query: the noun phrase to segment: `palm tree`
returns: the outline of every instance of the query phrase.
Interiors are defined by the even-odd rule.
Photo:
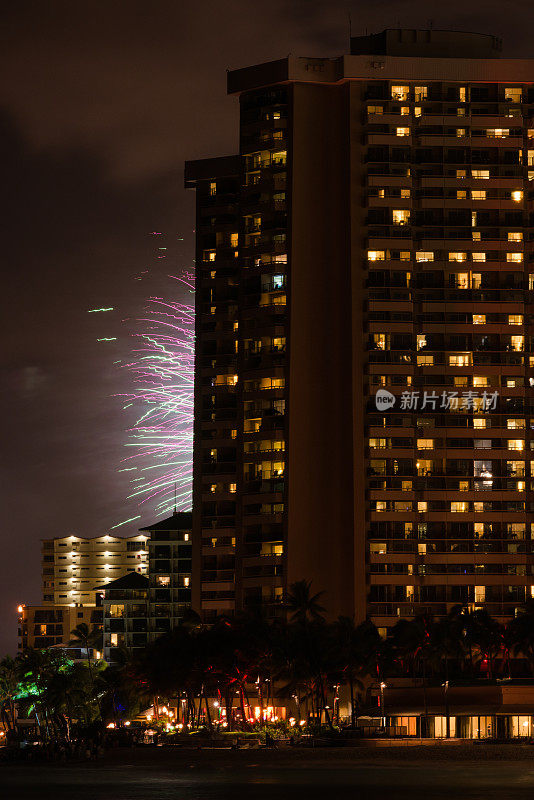
[[[102,631],[95,625],[91,630],[86,623],[82,622],[77,625],[71,632],[71,639],[69,644],[80,648],[86,651],[87,662],[92,683],[94,678],[91,655],[90,651],[94,648],[101,647],[102,641]]]
[[[534,677],[534,601],[529,601],[523,608],[507,625],[506,636],[508,647],[516,657],[521,656],[525,658],[529,665],[531,673]]]
[[[323,613],[325,609],[319,602],[320,598],[324,595],[324,591],[311,595],[311,581],[301,580],[291,584],[286,599],[285,605],[291,614],[291,621],[303,623],[320,620],[324,619]]]
[[[9,737],[13,735],[16,729],[15,712],[15,697],[18,685],[18,677],[17,662],[10,656],[6,656],[0,663],[0,717]]]
[[[72,670],[73,664],[60,649],[51,648],[46,650],[39,650],[28,648],[17,659],[19,671],[19,682],[16,699],[28,706],[28,713],[34,710],[38,727],[43,741],[52,738],[61,738],[64,731],[64,722],[59,716],[63,701],[58,690],[58,675],[67,674]]]
[[[478,609],[466,615],[465,635],[472,653],[478,658],[479,670],[482,663],[487,663],[487,677],[491,680],[494,676],[495,661],[499,656],[504,654],[505,646],[504,627],[490,616],[486,609]]]
[[[338,647],[338,654],[344,682],[348,681],[350,690],[351,714],[351,727],[354,729],[357,715],[355,705],[355,686],[359,689],[363,689],[363,684],[358,676],[364,671],[366,663],[363,644],[363,637],[364,629],[355,625],[354,618],[339,616],[336,625],[336,635]]]

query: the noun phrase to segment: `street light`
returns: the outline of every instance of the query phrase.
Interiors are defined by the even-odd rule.
[[[382,723],[384,730],[386,727],[386,720],[384,704],[384,689],[386,688],[386,684],[382,681],[380,684],[380,702],[382,717]]]
[[[445,706],[446,722],[446,738],[449,739],[450,737],[450,714],[448,698],[449,682],[447,679],[443,685],[444,689]]]

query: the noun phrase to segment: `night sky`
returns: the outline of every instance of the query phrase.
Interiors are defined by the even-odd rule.
[[[168,276],[193,266],[194,195],[183,189],[183,160],[228,154],[237,148],[238,101],[225,95],[226,70],[292,55],[335,56],[348,51],[348,13],[351,9],[353,35],[395,26],[447,28],[480,31],[502,36],[509,56],[534,56],[532,2],[409,2],[271,1],[263,3],[240,0],[182,2],[178,0],[70,2],[21,2],[4,4],[0,109],[4,188],[1,383],[2,456],[1,473],[3,547],[0,563],[0,653],[16,649],[16,604],[41,601],[40,538],[72,534],[99,536],[119,521],[142,513],[140,521],[117,531],[128,535],[154,520],[149,505],[141,512],[127,496],[127,474],[118,474],[129,420],[115,394],[130,390],[129,377],[112,363],[131,351],[130,324],[121,321],[141,314],[146,297],[177,292]],[[173,244],[166,259],[155,259],[153,230],[163,231]],[[115,306],[113,315],[87,314],[90,307]],[[96,342],[104,336],[118,336],[118,342]]]

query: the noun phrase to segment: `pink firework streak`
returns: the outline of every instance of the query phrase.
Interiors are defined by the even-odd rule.
[[[193,407],[194,368],[194,304],[166,300],[154,297],[149,298],[146,315],[136,321],[143,327],[142,332],[133,334],[137,344],[134,350],[134,358],[121,367],[131,374],[134,391],[119,395],[127,401],[125,408],[134,407],[138,414],[136,421],[128,431],[129,439],[126,446],[136,451],[121,462],[124,466],[120,471],[132,471],[132,490],[127,499],[137,499],[139,506],[151,502],[157,516],[170,514],[173,510],[186,511],[191,509],[192,489]],[[187,274],[182,278],[169,276],[183,284],[190,293],[194,294],[193,275]]]

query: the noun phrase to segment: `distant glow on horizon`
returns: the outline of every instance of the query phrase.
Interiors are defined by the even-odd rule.
[[[120,368],[129,371],[133,391],[119,395],[125,400],[124,409],[134,406],[138,417],[128,432],[127,448],[135,450],[134,454],[123,459],[120,471],[135,470],[137,474],[131,480],[131,491],[127,498],[136,500],[139,505],[150,504],[156,516],[167,515],[175,509],[182,511],[190,510],[192,499],[193,398],[194,374],[194,300],[189,303],[153,297],[148,300],[145,316],[137,320],[141,332],[132,334],[135,340],[132,358],[123,362]],[[168,276],[184,285],[193,296],[194,292],[193,275],[187,274],[180,278]],[[133,461],[136,466],[125,466]]]

